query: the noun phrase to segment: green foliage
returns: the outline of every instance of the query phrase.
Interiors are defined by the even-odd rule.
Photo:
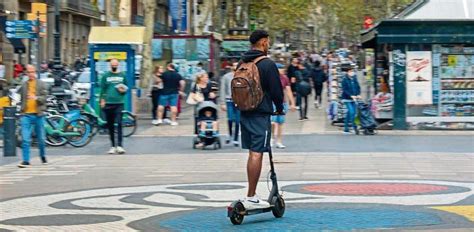
[[[275,33],[281,33],[281,31],[295,31],[300,29],[304,24],[309,23],[311,19],[316,21],[311,23],[321,27],[324,31],[343,35],[347,38],[356,41],[363,27],[364,15],[374,16],[375,22],[391,17],[409,4],[414,0],[268,0],[264,1],[258,0],[251,0],[251,15],[264,21],[263,26]]]
[[[307,20],[310,14],[310,8],[314,7],[314,1],[310,0],[268,0],[264,1],[258,0],[251,0],[251,16],[255,16],[258,20],[263,20],[263,26],[271,31],[285,31],[283,30],[292,31],[297,30],[299,25],[300,25]]]

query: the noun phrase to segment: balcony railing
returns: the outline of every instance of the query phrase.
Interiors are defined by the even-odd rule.
[[[92,17],[96,18],[100,18],[100,13],[96,7],[90,3],[90,0],[61,0],[61,10],[76,12],[82,14]]]

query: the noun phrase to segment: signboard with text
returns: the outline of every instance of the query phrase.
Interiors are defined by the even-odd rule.
[[[407,103],[409,105],[428,105],[433,104],[433,94],[432,87],[433,89],[432,76],[433,75],[432,68],[432,56],[430,51],[408,51],[406,57],[407,66],[406,69],[406,81]]]
[[[37,36],[34,29],[36,27],[34,22],[29,20],[13,20],[11,21],[6,21],[5,26],[6,37],[8,38],[27,39],[32,39],[37,37]]]

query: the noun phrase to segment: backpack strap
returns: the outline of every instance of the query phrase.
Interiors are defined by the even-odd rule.
[[[257,57],[257,58],[253,60],[253,63],[256,64],[262,60],[267,58],[269,57],[262,55],[264,56]]]

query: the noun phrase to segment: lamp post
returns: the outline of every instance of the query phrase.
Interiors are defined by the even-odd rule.
[[[57,72],[63,68],[61,64],[61,52],[60,54],[61,49],[60,30],[60,25],[59,0],[55,0],[54,6],[55,8],[55,22],[54,39],[54,68]]]

